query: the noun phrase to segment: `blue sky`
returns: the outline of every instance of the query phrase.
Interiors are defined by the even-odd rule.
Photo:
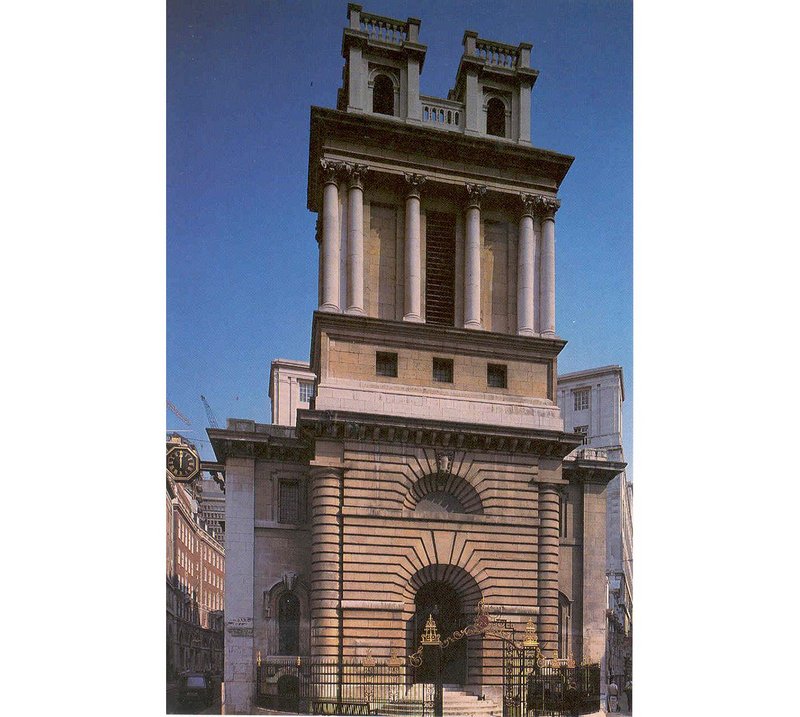
[[[179,429],[196,443],[205,459],[213,455],[205,439],[206,417],[199,395],[205,394],[221,426],[232,415],[269,423],[268,372],[273,357],[308,359],[311,317],[316,304],[317,247],[314,238],[315,216],[306,210],[309,107],[334,107],[342,71],[341,33],[346,21],[346,2],[266,2],[169,0],[167,10],[167,396],[193,423],[188,428],[167,411],[167,429]],[[364,3],[365,10],[404,19],[410,15],[421,19],[420,41],[429,47],[420,83],[423,94],[445,97],[456,75],[464,29],[511,44],[532,42],[532,66],[541,71],[532,95],[532,144],[577,157],[560,190],[562,207],[557,216],[557,333],[569,342],[558,360],[561,373],[608,364],[622,364],[626,379],[625,438],[627,458],[632,460],[632,10],[630,2],[603,0],[559,2],[387,2]]]

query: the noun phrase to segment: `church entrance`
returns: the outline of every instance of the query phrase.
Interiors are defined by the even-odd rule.
[[[456,590],[448,582],[434,581],[425,584],[419,589],[415,598],[416,609],[413,622],[413,641],[409,653],[419,645],[427,619],[431,614],[436,623],[438,632],[443,640],[451,636],[455,631],[463,628],[465,624],[462,602]],[[442,650],[442,683],[465,685],[467,673],[467,640],[463,639],[454,642]],[[434,682],[433,670],[429,665],[423,664],[422,668],[416,671],[415,682]]]

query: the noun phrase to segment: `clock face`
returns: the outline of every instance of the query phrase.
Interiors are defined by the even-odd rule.
[[[199,463],[197,454],[192,450],[184,446],[171,446],[167,453],[167,469],[176,480],[188,480],[194,477],[199,471]]]

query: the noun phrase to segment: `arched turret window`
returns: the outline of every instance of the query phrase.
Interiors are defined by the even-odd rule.
[[[298,597],[292,592],[285,592],[278,600],[278,630],[279,634],[278,655],[299,655],[300,603]]]
[[[491,98],[487,104],[487,134],[502,137],[506,136],[505,122],[506,118],[505,106],[501,100],[497,98]]]
[[[390,78],[384,74],[376,75],[373,88],[373,112],[388,115],[394,115],[394,87]]]

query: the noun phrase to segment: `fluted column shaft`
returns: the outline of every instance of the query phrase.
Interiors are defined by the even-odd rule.
[[[551,657],[554,651],[558,649],[559,565],[559,519],[560,501],[557,487],[540,483],[538,503],[539,512],[538,577],[539,636],[541,647],[547,657]]]
[[[558,200],[541,197],[539,204],[542,215],[542,237],[541,278],[540,285],[541,289],[540,306],[541,333],[546,336],[555,336],[555,214],[560,204]]]
[[[481,272],[480,249],[480,202],[481,198],[487,189],[481,185],[467,184],[468,198],[465,221],[466,228],[465,235],[465,267],[464,290],[464,328],[482,329],[481,318]]]
[[[519,226],[517,299],[517,334],[530,336],[534,334],[534,282],[535,260],[534,246],[535,242],[533,220],[533,198],[529,195],[522,195],[523,211]]]
[[[364,304],[363,225],[363,180],[366,169],[363,165],[353,165],[348,168],[349,172],[348,195],[348,221],[347,234],[348,238],[347,257],[347,313],[365,315]]]
[[[324,186],[323,191],[322,238],[322,300],[319,311],[339,312],[340,288],[340,252],[339,197],[337,174],[338,165],[322,160]]]
[[[339,497],[341,469],[324,467],[318,467],[311,470],[310,494],[311,560],[310,595],[309,604],[311,624],[311,652],[313,656],[337,657],[339,653],[339,576],[340,568],[339,535],[340,504]]]
[[[405,276],[404,299],[404,321],[421,322],[421,243],[420,220],[420,189],[426,178],[412,174],[405,177],[408,186],[406,198],[405,233]]]

